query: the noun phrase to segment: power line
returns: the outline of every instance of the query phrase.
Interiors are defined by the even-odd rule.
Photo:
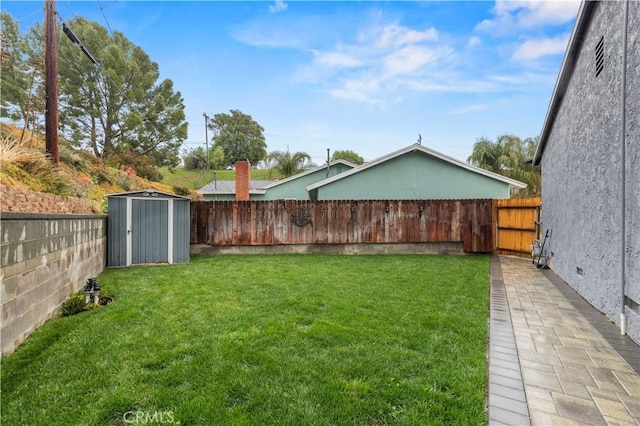
[[[98,10],[94,9],[88,13],[83,13],[83,16],[86,17],[92,16],[98,13],[101,13],[106,21],[107,19],[105,15],[104,17],[104,9],[108,8],[110,5],[105,6],[101,4],[98,0],[98,4],[101,6],[97,9]],[[70,4],[70,3],[74,2],[72,0],[64,3],[66,7],[73,17],[76,18],[79,16],[71,9]],[[118,1],[119,0],[114,0],[110,3],[117,3]],[[107,26],[109,26],[109,24],[107,21]],[[108,29],[111,30],[111,28]]]
[[[36,14],[41,13],[43,13],[44,8],[39,8],[29,13],[23,17],[18,19],[16,18],[14,18],[18,24],[25,20]]]
[[[103,75],[118,87],[118,83],[104,70],[102,66],[91,54],[80,40],[66,23],[63,20],[63,30],[64,32],[74,45],[78,46],[80,49],[87,57],[97,68],[99,73]],[[155,123],[143,117],[144,122],[149,124],[158,136],[160,133]],[[119,90],[119,94],[128,101],[132,104],[134,103],[124,91]]]
[[[107,18],[105,13],[104,12],[104,8],[99,0],[97,2],[100,7],[99,8],[105,20],[108,29],[110,34],[113,35],[113,32],[110,26]]]

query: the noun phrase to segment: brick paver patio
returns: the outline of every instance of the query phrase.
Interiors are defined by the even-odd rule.
[[[537,269],[530,261],[508,257],[493,257],[492,264],[490,340],[489,425],[570,425],[574,424],[607,425],[640,425],[640,348],[625,336],[616,336],[617,328],[550,272]]]

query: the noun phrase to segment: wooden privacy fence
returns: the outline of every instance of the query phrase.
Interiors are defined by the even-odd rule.
[[[496,249],[498,254],[514,255],[522,257],[531,257],[531,251],[530,247],[534,240],[540,238],[539,222],[540,218],[541,200],[540,196],[530,198],[521,198],[501,200],[496,200],[496,240],[497,244]]]
[[[494,248],[493,229],[493,200],[399,200],[317,201],[277,200],[268,201],[193,201],[191,208],[191,244],[232,245],[324,244],[394,243],[441,242],[463,242],[463,249],[467,252],[492,252]]]

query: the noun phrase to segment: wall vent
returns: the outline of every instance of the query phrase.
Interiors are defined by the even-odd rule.
[[[582,276],[584,276],[584,272],[582,268],[578,267],[577,266],[576,271],[577,275]]]
[[[596,77],[598,77],[602,71],[604,67],[604,36],[602,36],[598,42],[595,48]]]
[[[627,296],[625,296],[625,304],[629,309],[637,314],[640,314],[640,305],[635,301]]]

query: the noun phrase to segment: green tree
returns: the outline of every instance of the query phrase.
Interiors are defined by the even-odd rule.
[[[215,170],[216,169],[223,169],[225,162],[225,155],[223,150],[219,147],[215,147],[209,150],[209,154],[210,168]]]
[[[198,148],[191,149],[187,151],[184,157],[184,168],[189,169],[206,169],[207,165],[205,148],[201,147],[196,147]]]
[[[224,167],[224,153],[220,147],[216,147],[209,151],[209,164],[207,164],[205,148],[199,147],[198,148],[192,149],[187,152],[184,158],[184,167],[188,169],[206,169],[208,165],[211,170],[220,169]]]
[[[27,95],[26,90],[26,67],[22,52],[19,45],[20,41],[20,34],[18,25],[10,14],[2,12],[0,16],[1,22],[0,32],[1,42],[1,58],[0,67],[2,82],[0,86],[1,116],[14,120],[19,120],[23,118],[22,110],[26,102]]]
[[[214,148],[218,147],[223,150],[225,157],[225,166],[232,166],[237,160],[247,160],[256,165],[261,161],[265,159],[267,155],[265,138],[263,133],[264,129],[249,115],[243,113],[238,110],[230,110],[230,114],[221,113],[215,114],[208,124],[209,128],[214,132],[213,140],[214,142]]]
[[[340,159],[345,160],[357,165],[361,165],[364,164],[364,158],[359,155],[351,150],[336,150],[332,155],[331,160],[334,161]]]
[[[305,152],[297,152],[292,155],[288,149],[286,152],[282,151],[274,151],[269,154],[269,159],[273,161],[274,167],[284,178],[289,177],[301,172],[308,168],[311,161],[310,155]]]
[[[69,26],[100,65],[96,66],[69,40],[64,39],[58,44],[59,60],[59,83],[61,104],[60,121],[62,135],[78,145],[87,145],[99,158],[132,150],[137,156],[148,157],[155,166],[176,166],[179,161],[179,148],[187,136],[187,125],[185,121],[183,100],[179,92],[174,92],[172,80],[165,80],[157,85],[159,74],[158,66],[142,49],[131,42],[121,33],[115,32],[111,35],[105,28],[80,16],[70,22]]]
[[[1,42],[1,66],[0,73],[2,80],[0,86],[1,116],[23,124],[23,130],[36,129],[44,114],[45,107],[44,80],[44,38],[42,26],[37,22],[24,36],[20,34],[18,25],[10,14],[2,11],[0,32]]]
[[[143,156],[150,158],[153,163],[160,167],[176,167],[180,162],[179,151],[182,143],[187,137],[188,125],[185,119],[183,99],[180,93],[173,90],[173,82],[167,79],[149,91],[143,102],[134,113],[130,114],[130,125],[123,135],[122,140],[119,145],[132,150]]]
[[[498,136],[495,142],[485,137],[478,138],[474,145],[472,154],[466,160],[471,164],[501,175],[526,183],[528,187],[515,195],[529,196],[538,195],[540,191],[541,175],[539,166],[534,166],[531,162],[539,141],[539,137],[522,139],[514,135],[504,134]]]

